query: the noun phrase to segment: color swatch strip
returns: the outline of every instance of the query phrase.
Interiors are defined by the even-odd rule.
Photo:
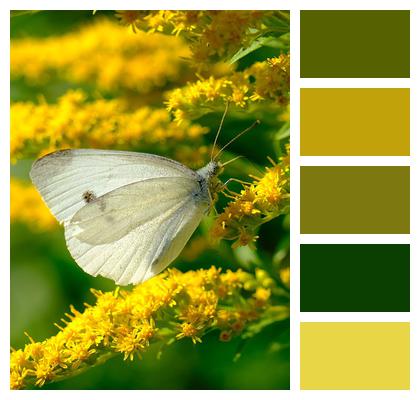
[[[381,322],[335,322],[331,323],[319,322],[303,322],[301,326],[301,389],[322,389],[326,390],[343,389],[362,389],[400,390],[409,389],[410,383],[410,330],[409,323]]]
[[[342,157],[340,163],[348,166],[308,166],[309,158],[300,170],[300,234],[359,234],[360,244],[328,244],[327,239],[317,244],[300,244],[300,312],[330,312],[341,313],[340,321],[345,320],[348,312],[380,312],[386,321],[389,312],[410,312],[410,244],[386,244],[369,244],[364,234],[380,234],[375,241],[384,234],[410,234],[410,168],[406,166],[355,166],[353,156],[370,156],[369,164],[373,164],[377,156],[410,156],[410,85],[398,88],[376,88],[355,82],[329,80],[334,88],[301,88],[300,156]],[[300,13],[300,78],[410,78],[410,10],[305,10]],[[301,322],[301,389],[410,389],[410,322]],[[387,157],[380,164],[390,163]]]
[[[300,92],[301,106],[301,120],[300,124],[301,132],[301,156],[410,156],[410,90],[405,88],[305,88]]]
[[[301,170],[301,186],[300,190],[301,202],[301,234],[408,234],[410,230],[410,192],[409,188],[410,174],[409,167],[403,166],[335,166],[331,167],[303,166]]]
[[[408,244],[301,244],[300,249],[300,311],[305,312],[406,312],[410,311],[410,248]]]
[[[300,13],[301,36],[300,41],[301,55],[301,78],[408,78],[410,74],[410,12],[406,10],[305,10]]]

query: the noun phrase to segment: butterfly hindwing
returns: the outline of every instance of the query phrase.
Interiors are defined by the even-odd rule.
[[[67,246],[74,259],[87,272],[95,276],[100,275],[110,278],[120,284],[138,283],[154,275],[164,269],[172,260],[176,258],[198,225],[209,204],[204,201],[197,201],[193,193],[200,188],[196,180],[188,177],[172,177],[170,178],[155,178],[123,186],[91,202],[78,211],[70,221],[64,224]]]
[[[74,231],[78,232],[77,238],[82,241],[93,245],[109,243],[120,239],[138,226],[143,225],[172,210],[178,208],[180,203],[191,196],[192,192],[198,190],[197,183],[190,178],[180,177],[170,177],[166,178],[154,178],[130,184],[114,190],[88,203],[75,214],[68,225],[72,225]]]

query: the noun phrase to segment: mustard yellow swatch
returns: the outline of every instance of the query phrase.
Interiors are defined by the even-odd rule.
[[[410,112],[410,89],[402,88],[302,88],[301,93],[301,156],[408,156],[410,152],[410,128],[409,124]]]
[[[410,383],[410,360],[409,323],[381,322],[335,322],[331,323],[317,322],[303,322],[301,326],[301,389],[338,390],[346,389],[365,390],[375,389],[382,390],[402,390],[409,389]]]

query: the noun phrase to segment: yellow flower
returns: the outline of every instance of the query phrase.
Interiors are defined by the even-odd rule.
[[[24,381],[28,373],[28,370],[24,369],[20,370],[18,369],[14,369],[16,370],[11,371],[10,378],[10,387],[12,390],[15,389],[19,389],[23,387],[24,383]]]
[[[198,336],[199,330],[199,329],[189,322],[184,322],[177,327],[181,331],[176,336],[177,339],[181,339],[185,337],[190,337],[192,341],[195,345],[197,342],[201,343],[202,341],[200,337]]]
[[[288,267],[280,269],[279,273],[281,281],[282,281],[287,288],[290,288],[290,267]]]
[[[285,106],[289,104],[290,86],[290,54],[284,54],[278,57],[267,59],[267,61],[263,63],[255,63],[250,67],[249,72],[255,79],[255,86],[254,91],[251,97],[251,100],[271,99],[277,103]]]
[[[55,219],[42,200],[39,194],[33,186],[22,181],[12,178],[10,184],[10,216],[11,222],[23,222],[28,224],[28,226],[35,230],[48,230],[56,228],[58,224]]]
[[[290,81],[289,69],[290,65],[290,55],[281,55],[276,58],[271,58],[264,62],[257,62],[244,71],[231,73],[221,78],[211,76],[207,79],[201,79],[166,93],[166,107],[173,115],[176,121],[181,122],[186,119],[193,119],[213,110],[224,109],[226,102],[242,110],[259,107],[265,111],[273,111],[278,115],[281,110],[287,107],[289,101]]]
[[[276,30],[279,24],[284,23],[288,24],[288,14],[280,11],[248,11],[216,10],[204,11],[198,10],[182,11],[158,10],[135,15],[134,12],[118,12],[117,16],[126,23],[149,32],[164,32],[183,37],[190,43],[192,61],[201,69],[205,69],[211,60],[223,59],[227,60],[242,48],[246,48],[258,37]]]
[[[276,217],[281,214],[285,214],[289,212],[289,185],[290,173],[289,166],[290,162],[289,157],[289,146],[286,146],[286,155],[280,159],[280,163],[276,164],[272,161],[273,166],[270,168],[266,168],[266,172],[262,178],[254,177],[254,183],[245,186],[243,190],[230,202],[216,220],[211,230],[211,235],[215,238],[222,238],[234,240],[233,248],[253,243],[257,238],[256,232],[260,225]]]
[[[68,358],[68,362],[71,366],[71,368],[76,369],[93,354],[96,352],[96,349],[91,347],[95,344],[85,337],[85,342],[70,342],[67,348]],[[41,384],[37,383],[38,385],[42,386],[45,382]]]
[[[235,242],[233,243],[232,248],[237,248],[243,246],[245,246],[251,244],[257,240],[258,236],[257,236],[247,227],[239,227],[238,229],[239,233]]]
[[[221,309],[217,311],[217,326],[222,328],[228,326],[232,317],[232,312],[229,311],[225,309]]]
[[[132,362],[134,358],[134,354],[139,354],[140,352],[145,350],[145,348],[149,346],[149,341],[153,336],[156,330],[154,326],[154,322],[152,318],[150,321],[143,321],[140,328],[134,328],[131,330],[127,330],[126,327],[122,327],[117,330],[116,336],[117,338],[115,346],[115,350],[124,354],[124,360],[130,359]]]
[[[168,145],[168,156],[172,156],[169,150],[176,151],[174,144],[179,142],[192,143],[200,146],[200,139],[209,129],[184,121],[181,125],[171,121],[169,114],[163,109],[155,109],[148,107],[142,107],[134,110],[130,109],[125,101],[120,99],[109,100],[99,99],[88,102],[83,91],[77,90],[68,92],[57,100],[56,104],[21,102],[12,104],[11,111],[11,156],[14,160],[25,157],[32,157],[47,153],[62,148],[76,148],[80,147],[103,148],[136,148],[141,146]],[[194,153],[196,161],[205,151],[198,151],[190,148],[190,152],[185,152],[184,156],[188,160],[188,155]]]
[[[254,293],[254,297],[256,301],[256,305],[257,307],[261,307],[265,305],[270,297],[271,296],[271,292],[270,289],[261,288],[257,288],[256,292]]]
[[[37,363],[33,372],[36,378],[36,385],[40,386],[44,385],[47,380],[52,380],[55,375],[50,365],[45,363]]]
[[[238,335],[254,321],[264,317],[266,311],[271,307],[269,290],[257,285],[250,291],[244,289],[250,281],[256,282],[256,276],[240,270],[223,272],[212,266],[209,270],[193,270],[183,273],[176,270],[169,270],[135,287],[131,291],[119,289],[106,293],[96,290],[92,290],[97,303],[91,306],[87,305],[83,312],[79,312],[73,306],[63,321],[65,326],[54,336],[41,342],[36,342],[30,338],[31,342],[22,349],[13,350],[10,359],[10,383],[12,389],[20,389],[33,385],[42,386],[48,382],[72,376],[87,367],[96,365],[117,354],[121,354],[125,360],[133,360],[136,354],[140,356],[154,342],[169,343],[177,339],[189,338],[195,343],[201,343],[205,334],[216,328],[223,332],[220,337],[220,341],[226,341],[233,335]]]
[[[92,84],[101,89],[108,91],[114,91],[123,89],[141,93],[147,93],[166,86],[174,82],[184,82],[193,75],[188,69],[185,59],[190,53],[189,48],[181,38],[157,34],[147,34],[143,32],[133,33],[118,24],[105,19],[98,19],[94,23],[83,26],[80,30],[56,37],[15,39],[11,44],[11,70],[12,78],[24,77],[29,84],[44,84],[53,79],[56,75],[71,82]],[[125,23],[132,24],[133,14],[127,12],[118,14]]]
[[[136,26],[135,26],[137,21],[141,16],[141,11],[131,10],[124,11],[122,10],[120,11],[116,11],[116,16],[120,21],[122,25],[130,26],[133,30],[133,32],[136,32]]]

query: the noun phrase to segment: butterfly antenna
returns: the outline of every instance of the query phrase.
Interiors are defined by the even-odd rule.
[[[221,121],[213,144],[211,155],[211,160],[214,160],[213,156],[216,144],[222,128],[228,109],[229,105],[229,100],[228,102],[227,100],[226,105]]]
[[[215,160],[220,155],[223,150],[240,137],[246,133],[251,130],[256,126],[260,124],[260,120],[256,120],[251,126],[247,128],[243,131],[238,134],[233,138],[226,144],[221,148],[214,158]]]
[[[238,155],[240,156],[235,157],[232,159],[222,164],[223,168],[224,167],[229,164],[239,159],[245,157],[242,155]]]

